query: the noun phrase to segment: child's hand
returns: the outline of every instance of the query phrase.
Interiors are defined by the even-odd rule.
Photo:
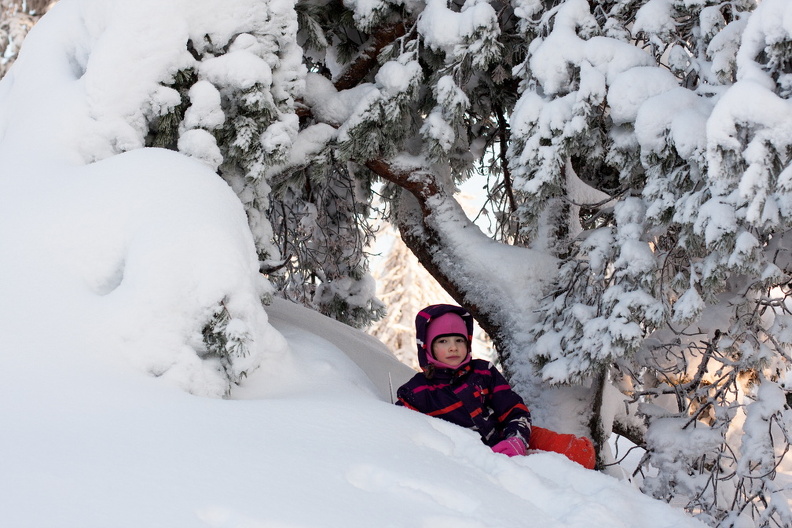
[[[515,437],[510,437],[496,444],[492,449],[494,452],[504,454],[510,457],[518,455],[526,455],[526,447],[523,441]]]

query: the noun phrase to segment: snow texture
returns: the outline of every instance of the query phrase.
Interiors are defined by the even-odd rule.
[[[292,1],[227,0],[219,10],[212,0],[137,1],[62,0],[31,32],[16,64],[0,84],[0,332],[4,340],[0,353],[0,453],[0,525],[18,527],[338,527],[404,526],[447,527],[681,528],[703,526],[678,510],[641,494],[625,481],[585,470],[555,453],[508,459],[485,448],[475,433],[391,404],[392,390],[412,373],[364,334],[284,301],[262,306],[270,287],[259,273],[253,240],[240,199],[212,170],[218,162],[208,131],[219,122],[217,94],[200,83],[188,96],[196,103],[180,145],[187,153],[203,153],[199,162],[181,153],[143,147],[147,115],[162,115],[179,103],[178,94],[161,87],[177,70],[195,65],[184,44],[189,38],[199,49],[207,34],[215,45],[230,44],[231,53],[202,65],[199,75],[220,85],[240,88],[273,82],[274,65],[249,51],[250,40],[239,34],[239,20],[254,22],[293,9]],[[483,236],[464,250],[479,256],[477,279],[492,273],[492,261],[517,271],[512,292],[494,292],[511,302],[538,295],[538,281],[555,263],[524,270],[525,252],[497,246]],[[243,378],[226,399],[225,367],[205,354],[201,331],[220,305],[230,312],[229,334],[251,336],[247,354],[230,366]],[[642,63],[640,55],[621,63],[605,48],[591,61],[608,79]],[[480,25],[462,12],[451,36],[431,40],[439,46],[449,45]],[[315,127],[301,137],[304,151],[319,149],[331,133]],[[274,128],[265,148],[277,148],[290,131]],[[465,245],[470,224],[459,219],[452,230]],[[478,2],[465,11],[491,17],[491,6]],[[349,116],[347,103],[324,110]],[[361,17],[374,9],[358,1]],[[527,14],[537,3],[522,2]]]

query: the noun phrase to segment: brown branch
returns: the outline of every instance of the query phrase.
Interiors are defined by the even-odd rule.
[[[333,83],[337,91],[341,91],[352,88],[362,82],[371,72],[377,64],[377,57],[383,48],[406,33],[405,24],[397,23],[379,27],[373,34],[365,51],[352,61]],[[313,115],[312,110],[301,98],[295,102],[295,113],[301,118],[309,118]],[[340,123],[327,123],[336,127],[340,126]]]
[[[377,64],[377,57],[383,48],[406,33],[405,25],[401,23],[380,26],[371,36],[367,49],[346,67],[345,71],[334,81],[335,88],[339,91],[352,88],[361,82]]]
[[[508,199],[511,213],[516,212],[517,208],[516,200],[513,191],[511,181],[511,174],[508,165],[508,158],[507,154],[509,138],[509,126],[501,107],[499,105],[496,109],[499,126],[499,132],[500,162],[503,173],[504,181],[504,186]]]
[[[433,175],[427,172],[418,170],[406,170],[394,167],[392,164],[382,159],[373,159],[365,162],[366,167],[383,179],[391,182],[406,190],[416,197],[420,205],[423,216],[426,217],[431,213],[431,209],[427,205],[428,198],[440,194],[441,188],[438,184]]]
[[[630,424],[625,421],[623,421],[616,417],[613,422],[612,427],[612,432],[625,438],[640,448],[647,449],[645,434],[645,430],[633,424]]]

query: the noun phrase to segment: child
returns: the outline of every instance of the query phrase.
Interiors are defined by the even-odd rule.
[[[545,429],[536,428],[536,438],[547,445],[535,446],[532,441],[531,415],[521,397],[513,391],[501,373],[491,364],[484,360],[471,358],[470,346],[473,330],[473,318],[464,308],[451,305],[439,304],[429,306],[420,311],[415,320],[419,363],[423,370],[397,390],[397,404],[475,430],[481,435],[481,440],[495,452],[510,456],[525,455],[529,448],[557,451],[589,468],[594,468],[594,450],[589,440],[568,435],[561,435]],[[583,452],[570,457],[569,449]]]

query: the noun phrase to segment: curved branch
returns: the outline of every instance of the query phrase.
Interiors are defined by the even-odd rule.
[[[339,91],[351,88],[360,83],[371,71],[377,65],[377,57],[383,48],[406,33],[405,25],[401,23],[380,26],[371,36],[368,47],[355,60],[351,62],[334,82],[335,88]]]
[[[438,195],[443,191],[431,173],[418,169],[405,169],[396,167],[391,163],[382,159],[372,159],[365,163],[366,167],[383,179],[389,181],[406,190],[418,199],[419,204],[424,217],[428,216],[432,211],[427,204],[427,201],[430,197]]]
[[[511,213],[517,212],[517,205],[512,186],[511,174],[508,164],[508,157],[507,153],[509,142],[509,125],[502,108],[497,107],[496,111],[499,127],[498,131],[500,148],[499,159],[503,173],[503,178],[504,188],[506,192]]]

